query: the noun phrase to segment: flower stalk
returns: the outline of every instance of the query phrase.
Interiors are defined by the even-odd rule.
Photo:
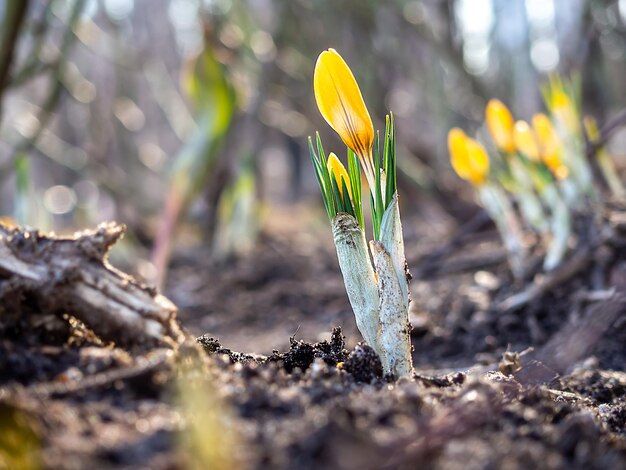
[[[548,83],[541,88],[544,100],[557,133],[561,140],[562,144],[561,158],[577,188],[575,204],[579,205],[585,196],[596,197],[593,181],[593,174],[586,157],[584,150],[584,139],[582,134],[580,109],[581,95],[581,84],[579,76],[566,82],[557,75],[552,75]]]
[[[310,137],[308,146],[327,214],[331,223],[339,264],[350,303],[354,312],[357,326],[364,339],[380,356],[385,374],[394,377],[410,376],[412,372],[410,333],[411,328],[408,317],[410,298],[396,183],[396,148],[395,125],[392,114],[386,117],[385,133],[381,144],[379,135],[375,133],[370,116],[355,78],[343,59],[334,49],[320,53],[314,75],[314,88],[316,101],[322,115],[328,123],[339,135],[348,148],[348,170],[333,152],[327,158],[318,132],[314,144]],[[362,203],[361,168],[365,175],[369,190],[374,240],[367,243]]]
[[[493,220],[503,241],[510,267],[515,278],[520,279],[524,278],[525,268],[526,249],[520,223],[506,194],[494,181],[490,181],[490,160],[484,147],[475,140],[467,136],[461,129],[453,128],[448,135],[448,147],[453,168],[461,178],[467,180],[475,187],[482,205]]]
[[[596,157],[598,165],[607,184],[613,195],[617,198],[624,198],[626,195],[626,191],[617,173],[611,156],[605,146],[599,146],[596,151]],[[600,132],[596,120],[590,116],[586,116],[583,120],[587,138],[591,144],[598,144],[600,141]]]

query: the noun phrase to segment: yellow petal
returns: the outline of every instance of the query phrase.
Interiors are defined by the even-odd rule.
[[[348,174],[345,168],[341,162],[335,154],[331,152],[328,157],[327,166],[329,172],[332,178],[334,178],[336,182],[340,192],[343,196],[343,186],[342,181],[345,181],[345,185],[348,190],[348,193],[351,199],[352,197],[350,179]]]
[[[560,139],[550,119],[544,113],[534,114],[532,121],[532,125],[540,150],[542,157],[547,154],[559,153],[562,147]]]
[[[507,153],[511,153],[515,152],[515,146],[513,138],[513,134],[514,122],[513,117],[507,107],[500,101],[492,98],[487,105],[486,110],[486,123],[493,141],[497,148],[501,151]]]
[[[485,183],[489,172],[489,158],[483,146],[473,139],[467,137],[461,129],[453,128],[448,135],[448,147],[453,168],[460,177],[470,182],[475,186],[479,186]]]
[[[468,174],[466,162],[467,158],[467,154],[465,146],[465,134],[460,128],[452,128],[448,134],[448,149],[450,156],[450,160],[453,168],[461,178],[466,179],[467,174]]]
[[[334,49],[330,49],[321,53],[316,64],[314,74],[314,92],[316,101],[321,114],[328,123],[339,135],[345,144],[359,156],[368,180],[373,176],[373,165],[371,153],[371,149],[374,139],[374,131],[372,122],[357,83],[348,65]]]
[[[515,145],[517,150],[533,161],[540,161],[540,154],[537,141],[533,131],[527,122],[523,121],[518,121],[515,123],[513,135]]]
[[[559,139],[555,129],[547,115],[540,113],[536,113],[532,119],[532,125],[535,135],[540,147],[544,147],[555,143],[559,143]]]
[[[466,146],[468,159],[472,168],[472,173],[470,180],[473,184],[479,186],[485,183],[489,172],[490,164],[487,152],[481,144],[472,138],[466,137]]]
[[[17,225],[15,221],[12,217],[8,216],[0,216],[0,225],[3,225],[8,228],[12,228],[17,227]]]
[[[578,114],[574,103],[570,97],[561,86],[553,89],[552,92],[550,102],[550,110],[556,119],[561,122],[565,129],[572,133],[577,133],[579,130]]]
[[[549,118],[544,113],[534,114],[532,121],[532,125],[541,153],[541,158],[544,163],[552,172],[557,178],[562,179],[568,176],[568,169],[562,162],[561,157],[562,145],[559,137]]]

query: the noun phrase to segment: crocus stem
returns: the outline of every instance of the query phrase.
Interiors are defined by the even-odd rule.
[[[514,157],[510,162],[510,168],[513,177],[517,183],[516,187],[515,196],[518,202],[521,213],[530,226],[534,228],[542,234],[546,234],[549,230],[549,226],[545,212],[540,200],[534,190],[534,183],[528,171],[519,159]]]
[[[164,208],[161,222],[158,229],[151,257],[157,276],[155,283],[161,289],[165,280],[170,257],[174,232],[183,207],[183,202],[181,193],[178,187],[171,186]]]
[[[380,230],[380,241],[388,252],[391,258],[396,275],[402,291],[402,299],[405,304],[405,308],[408,312],[409,299],[408,270],[405,255],[401,221],[399,212],[398,195],[396,191],[382,218]]]
[[[543,267],[545,271],[551,270],[558,266],[567,250],[569,240],[571,233],[571,222],[570,211],[557,189],[554,185],[550,184],[545,187],[542,194],[547,206],[552,208],[551,230],[552,238],[549,243],[544,261]]]
[[[577,200],[579,201],[580,196],[585,195],[595,196],[595,190],[593,186],[593,176],[585,155],[583,149],[582,143],[572,136],[571,136],[564,148],[563,157],[566,165],[570,171],[577,188]]]
[[[33,223],[30,219],[29,200],[29,181],[30,167],[27,154],[21,152],[16,155],[15,161],[16,187],[16,191],[14,217],[17,222],[24,225],[24,224]]]
[[[384,372],[395,377],[411,376],[412,372],[412,364],[410,334],[411,328],[408,317],[408,306],[393,263],[392,258],[387,250],[380,241],[373,241],[369,244],[378,277],[378,287],[380,299],[379,308],[379,318],[378,341],[380,348],[380,355]]]
[[[575,209],[580,202],[580,195],[576,184],[572,179],[567,178],[559,182],[559,188],[562,194],[564,200],[567,206],[571,209]]]
[[[412,373],[412,366],[410,333],[411,329],[408,314],[409,301],[408,286],[399,214],[394,216],[397,210],[397,196],[394,197],[390,206],[385,213],[383,226],[385,237],[380,241],[371,241],[370,245],[374,266],[372,266],[367,248],[364,230],[350,214],[338,213],[332,220],[333,234],[340,266],[349,300],[355,316],[357,326],[366,341],[380,356],[384,373],[395,377],[408,376]]]
[[[482,204],[494,221],[503,241],[507,254],[511,270],[515,278],[519,280],[523,278],[525,273],[525,264],[526,250],[523,240],[523,233],[517,217],[507,196],[500,188],[492,184],[487,183],[479,187],[479,196]]]
[[[378,276],[380,303],[378,340],[384,353],[383,367],[390,371],[396,377],[412,375],[412,363],[410,333],[409,310],[410,298],[408,281],[409,275],[406,261],[397,192],[395,192],[382,218],[380,230],[380,242],[369,243]]]
[[[616,172],[611,156],[604,147],[597,150],[597,162],[612,193],[615,197],[622,198],[626,197],[626,191],[621,181]]]
[[[378,315],[379,301],[376,277],[369,257],[364,229],[360,226],[356,219],[347,213],[340,212],[332,220],[333,235],[339,262],[349,300],[355,316],[357,326],[366,342],[381,356],[381,352],[377,341],[378,327]]]

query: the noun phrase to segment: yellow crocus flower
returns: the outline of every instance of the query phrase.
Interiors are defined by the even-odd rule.
[[[542,113],[538,113],[533,116],[532,121],[532,125],[536,138],[538,142],[541,154],[541,158],[544,163],[558,179],[565,179],[568,175],[568,168],[562,163],[561,158],[562,144],[558,135],[548,116]]]
[[[488,103],[486,109],[486,123],[491,136],[494,143],[499,150],[505,153],[514,153],[516,148],[514,142],[513,137],[514,119],[508,108],[500,101],[496,99],[491,99]]]
[[[579,132],[579,123],[578,116],[575,105],[569,95],[564,91],[562,87],[555,87],[552,91],[550,99],[550,110],[556,119],[562,123],[566,130],[572,133],[576,133]]]
[[[486,182],[489,172],[489,159],[486,151],[482,145],[475,140],[469,137],[459,128],[454,128],[449,131],[448,138],[448,146],[452,167],[460,177],[470,182],[475,186],[481,186]]]
[[[328,157],[327,166],[329,172],[332,178],[334,178],[337,184],[339,191],[343,196],[343,185],[342,181],[344,182],[351,200],[352,194],[351,190],[350,179],[348,174],[345,168],[335,153],[331,152]]]
[[[538,144],[534,132],[526,121],[517,121],[514,127],[513,138],[517,150],[533,161],[540,161],[540,154]]]
[[[321,114],[328,123],[339,135],[345,144],[358,156],[371,189],[375,187],[375,175],[372,154],[372,147],[374,140],[374,128],[368,111],[357,83],[349,67],[342,57],[333,49],[321,52],[316,64],[314,74],[314,92],[316,101]]]
[[[3,225],[8,228],[12,228],[17,227],[17,225],[15,221],[12,217],[8,216],[0,216],[0,225]]]

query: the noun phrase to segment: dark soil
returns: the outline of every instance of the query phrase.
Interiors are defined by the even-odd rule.
[[[217,396],[219,413],[232,417],[216,425],[201,402],[185,402],[203,425],[207,450],[229,441],[218,460],[205,460],[204,468],[330,468],[337,469],[428,468],[453,469],[482,468],[626,469],[626,323],[621,302],[598,294],[618,285],[626,251],[616,247],[607,263],[592,262],[585,271],[519,310],[501,313],[497,302],[519,287],[511,284],[504,266],[489,259],[476,271],[416,276],[411,285],[415,378],[395,382],[383,376],[379,359],[369,347],[360,343],[329,240],[299,245],[291,239],[271,235],[250,258],[216,265],[198,250],[177,254],[166,293],[181,309],[181,322],[198,340],[185,345],[178,354],[160,348],[146,355],[134,355],[100,341],[76,319],[57,320],[33,309],[32,315],[0,326],[0,468],[75,468],[158,469],[187,468],[195,458],[179,439],[185,435],[185,414],[180,407],[179,389],[193,389],[196,379],[182,372],[194,363]],[[479,233],[462,252],[447,259],[455,264],[473,256],[472,266],[481,264],[480,257],[499,250],[491,232]],[[411,266],[434,245],[406,226],[408,246],[421,246],[422,253],[408,249]],[[232,433],[236,440],[219,440]]]

